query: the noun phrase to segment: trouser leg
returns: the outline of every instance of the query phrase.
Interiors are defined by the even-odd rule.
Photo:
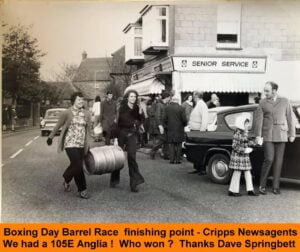
[[[154,144],[154,145],[151,150],[151,153],[155,155],[155,154],[158,150],[158,149],[162,147],[165,141],[164,137],[163,135],[159,135],[158,140],[158,142]]]
[[[244,174],[246,185],[246,191],[253,191],[254,189],[253,185],[251,172],[250,170],[246,170],[245,172],[244,170]]]
[[[241,172],[240,170],[234,170],[234,172],[233,172],[229,188],[229,192],[230,191],[234,193],[239,193],[240,182]]]
[[[85,176],[83,171],[83,167],[84,149],[82,148],[67,148],[65,149],[71,163],[64,173],[63,176],[66,182],[68,183],[74,178],[78,191],[82,191],[86,189],[86,183]]]
[[[175,162],[176,161],[175,158],[175,143],[169,143],[169,150],[170,158],[170,162]]]
[[[144,182],[144,179],[140,172],[138,165],[136,161],[136,156],[137,144],[136,133],[135,135],[134,133],[127,137],[127,144],[126,142],[127,152],[128,162],[130,181],[130,186],[134,187]]]
[[[273,167],[273,188],[278,189],[279,189],[280,183],[280,179],[282,167],[283,159],[284,158],[285,144],[284,142],[279,142],[281,143],[275,143],[275,151]]]
[[[264,159],[261,172],[260,181],[260,186],[262,187],[266,187],[267,179],[271,168],[273,163],[274,157],[274,143],[272,142],[265,142],[264,145]]]
[[[105,145],[110,145],[110,144],[111,140],[110,142],[111,136],[111,131],[110,130],[106,130],[105,133]]]
[[[176,162],[180,162],[181,161],[181,157],[182,143],[180,142],[181,143],[176,143]]]
[[[114,185],[119,184],[120,180],[120,170],[118,170],[111,173],[110,181],[111,185]],[[118,145],[124,150],[125,145],[126,141],[126,134],[125,136],[124,132],[120,131],[119,133],[118,140]]]

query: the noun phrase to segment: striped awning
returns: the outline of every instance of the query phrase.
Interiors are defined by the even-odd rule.
[[[154,78],[150,78],[150,79],[145,80],[131,85],[126,88],[124,93],[125,93],[129,90],[133,89],[137,91],[139,95],[159,94],[165,89],[165,87],[158,79]]]
[[[267,80],[266,74],[240,73],[184,73],[181,72],[179,75],[180,83],[179,88],[181,92],[201,91],[206,92],[213,92],[236,93],[253,93],[262,92],[264,84]]]

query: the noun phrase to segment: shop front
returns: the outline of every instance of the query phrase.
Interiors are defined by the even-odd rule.
[[[174,70],[172,75],[173,87],[176,96],[182,100],[184,100],[187,95],[195,91],[200,91],[204,92],[204,100],[209,100],[212,93],[216,93],[220,99],[221,105],[224,106],[233,106],[246,104],[254,102],[254,97],[261,93],[265,82],[267,81],[266,72],[266,57],[230,57],[226,56],[222,57],[202,56],[197,57],[173,56],[173,64]]]

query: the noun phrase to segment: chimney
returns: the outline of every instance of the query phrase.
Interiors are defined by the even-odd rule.
[[[87,54],[86,51],[83,51],[82,56],[82,60],[85,60],[87,58]]]

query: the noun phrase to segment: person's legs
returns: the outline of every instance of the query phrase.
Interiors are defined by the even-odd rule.
[[[136,159],[136,155],[137,143],[136,134],[132,133],[131,135],[127,137],[127,141],[126,145],[127,149],[127,154],[129,171],[130,181],[130,186],[132,191],[136,192],[138,191],[136,187],[138,185],[144,182],[144,179],[139,170],[138,163],[137,165]]]
[[[150,156],[153,160],[155,157],[155,155],[159,148],[161,148],[161,147],[164,143],[165,140],[164,135],[159,135],[158,138],[158,142],[154,144],[154,145],[151,150],[150,155]]]
[[[279,142],[281,143],[275,143],[275,151],[273,167],[273,189],[279,189],[280,185],[280,179],[282,167],[283,159],[284,158],[285,144],[284,142]]]
[[[170,163],[175,163],[176,159],[175,161],[175,143],[169,143],[169,149],[170,159]]]
[[[180,142],[181,143],[176,143],[177,148],[176,151],[176,162],[179,163],[181,162],[181,155],[182,147],[182,143]]]
[[[71,163],[69,167],[66,170],[63,176],[65,179],[66,183],[69,183],[74,176],[74,178],[75,182],[79,192],[86,190],[86,182],[82,164],[83,164],[84,153],[84,149],[82,148],[66,148],[66,152],[69,158]]]
[[[111,139],[111,129],[110,131],[109,129],[105,131],[105,145],[110,145]]]
[[[241,172],[240,170],[234,170],[234,172],[233,172],[229,188],[229,192],[235,193],[239,193],[240,182]]]
[[[244,174],[246,185],[246,190],[247,192],[252,191],[254,191],[254,189],[253,185],[251,172],[250,170],[246,170],[245,172],[244,170]]]
[[[273,163],[274,157],[274,143],[272,142],[265,142],[264,145],[264,159],[261,171],[260,182],[260,188],[265,188],[266,186],[268,176]]]
[[[120,183],[120,170],[116,170],[118,171],[115,171],[111,173],[110,182],[110,187],[114,187],[118,184]],[[118,138],[118,145],[124,150],[125,145],[126,141],[126,134],[122,131],[120,131]]]

